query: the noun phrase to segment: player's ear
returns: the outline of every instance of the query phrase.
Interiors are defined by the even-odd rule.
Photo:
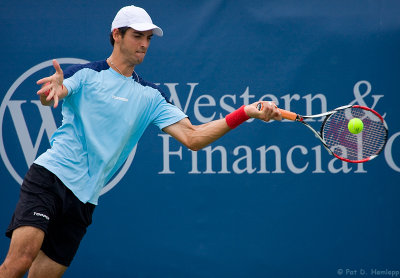
[[[113,30],[112,33],[113,38],[115,42],[119,42],[121,38],[122,37],[120,32],[118,28],[117,28]]]

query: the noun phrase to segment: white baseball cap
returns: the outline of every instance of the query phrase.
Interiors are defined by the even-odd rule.
[[[120,9],[116,15],[112,23],[111,30],[112,31],[117,28],[124,27],[129,27],[134,29],[138,31],[145,31],[152,30],[155,35],[159,36],[163,36],[163,32],[161,28],[153,24],[153,23],[148,13],[142,8],[131,5],[132,6],[127,6]]]

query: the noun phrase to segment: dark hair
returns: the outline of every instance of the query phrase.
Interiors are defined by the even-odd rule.
[[[121,33],[122,38],[123,38],[126,32],[130,27],[122,27],[118,28],[120,35]],[[111,31],[110,36],[110,42],[113,47],[115,42],[115,41],[113,37],[113,33]]]

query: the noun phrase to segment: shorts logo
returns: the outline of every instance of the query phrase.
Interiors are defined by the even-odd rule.
[[[50,220],[50,219],[47,215],[40,213],[35,212],[33,213],[35,217],[36,216],[37,216],[45,218],[46,220]]]
[[[1,103],[0,110],[0,154],[6,168],[11,175],[18,184],[22,184],[22,178],[30,166],[37,157],[49,147],[49,140],[57,127],[56,120],[51,108],[46,106],[42,106],[36,94],[38,87],[35,83],[39,78],[53,73],[52,60],[48,60],[34,66],[25,72],[11,85]],[[101,194],[104,194],[114,187],[124,176],[132,163],[136,150],[136,145],[125,163],[120,170],[108,184],[102,189]],[[56,58],[60,65],[83,64],[90,61],[77,58]]]

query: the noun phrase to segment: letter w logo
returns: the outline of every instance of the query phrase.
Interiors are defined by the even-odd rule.
[[[37,106],[39,110],[42,121],[37,137],[34,144],[30,135],[26,120],[25,120],[22,109],[21,105],[28,101],[22,100],[9,100],[8,105],[12,120],[16,129],[16,131],[26,163],[28,167],[32,164],[36,157],[38,152],[38,150],[44,134],[46,132],[49,141],[56,128],[56,124],[50,107],[41,105],[40,101],[36,100],[30,101]]]

